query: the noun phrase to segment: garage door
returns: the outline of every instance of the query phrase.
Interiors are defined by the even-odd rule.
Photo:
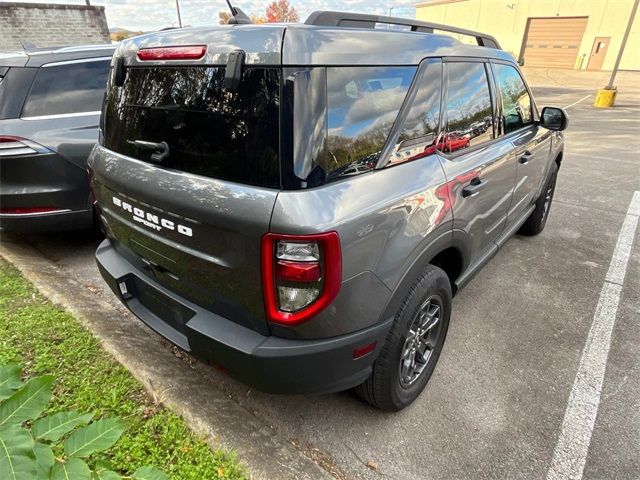
[[[579,49],[587,23],[589,17],[559,17],[557,18],[529,18],[525,35],[524,54],[525,65],[535,67],[568,68],[574,68]]]

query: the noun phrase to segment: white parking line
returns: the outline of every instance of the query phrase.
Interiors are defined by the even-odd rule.
[[[564,107],[564,109],[568,109],[582,102],[592,96],[589,94],[575,102],[571,104]]]
[[[554,453],[551,466],[547,474],[547,480],[563,480],[567,479],[578,480],[582,478],[592,434],[598,410],[612,334],[632,245],[640,216],[640,191],[635,191],[622,226],[599,299],[589,333],[582,354],[573,386],[569,398],[559,438]]]

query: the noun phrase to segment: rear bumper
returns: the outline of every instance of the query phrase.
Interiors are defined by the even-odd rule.
[[[73,230],[92,227],[93,212],[90,200],[89,185],[86,170],[56,154],[50,153],[22,157],[3,157],[0,162],[0,205],[4,210],[45,208],[54,210],[48,213],[8,214],[0,214],[0,227],[8,231],[23,232],[39,232]]]
[[[0,215],[0,228],[8,231],[20,233],[64,231],[86,229],[91,227],[93,223],[93,209],[74,211],[67,210],[56,212],[40,214]]]
[[[202,308],[190,302],[161,286],[144,272],[139,270],[116,252],[109,240],[105,240],[96,250],[96,258],[101,274],[112,290],[131,311],[146,324],[176,345],[198,357],[211,361],[227,369],[232,375],[250,386],[269,393],[325,393],[345,390],[360,384],[370,375],[373,363],[379,352],[390,326],[391,321],[351,334],[319,340],[295,340],[263,335]],[[370,353],[358,359],[353,358],[354,350],[377,341],[375,349]],[[124,282],[126,293],[122,293],[120,286]]]

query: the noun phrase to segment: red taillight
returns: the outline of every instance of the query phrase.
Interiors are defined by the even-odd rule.
[[[0,157],[28,155],[39,153],[38,149],[30,142],[21,137],[11,136],[0,136]]]
[[[321,271],[319,262],[298,262],[282,260],[277,260],[275,266],[275,278],[292,282],[316,282],[321,280]]]
[[[326,233],[309,235],[285,235],[270,233],[263,236],[261,250],[263,292],[266,314],[269,321],[286,325],[295,325],[310,319],[329,305],[336,297],[340,289],[342,273],[341,268],[341,252],[339,236],[335,231]]]
[[[206,45],[193,45],[191,46],[172,46],[162,47],[146,48],[140,49],[137,53],[138,59],[142,61],[155,60],[195,60],[203,58],[206,52]]]
[[[0,214],[16,215],[35,214],[43,213],[60,212],[65,210],[55,207],[26,207],[22,208],[0,208]]]

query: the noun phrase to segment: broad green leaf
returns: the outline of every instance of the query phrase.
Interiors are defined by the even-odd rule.
[[[138,480],[168,480],[168,476],[160,470],[154,467],[148,466],[144,466],[146,467],[141,467],[133,474],[132,478]]]
[[[93,480],[122,480],[122,477],[116,473],[110,470],[104,469],[97,469],[93,474]]]
[[[112,462],[107,460],[103,458],[96,460],[94,466],[95,470],[111,470],[115,468]]]
[[[120,420],[116,419],[103,419],[95,422],[72,433],[64,442],[64,450],[68,457],[86,457],[95,452],[101,451],[110,447],[117,441],[124,431],[124,426]]]
[[[34,423],[31,429],[33,436],[40,440],[56,441],[79,425],[86,425],[92,418],[93,414],[80,414],[76,412],[61,412],[59,413],[41,418]]]
[[[12,395],[14,391],[18,389],[22,385],[21,376],[21,366],[18,364],[8,364],[0,367],[0,401],[5,399]]]
[[[55,462],[53,451],[50,446],[42,443],[36,442],[33,448],[36,460],[37,472],[37,479],[47,480],[50,478],[51,470]]]
[[[0,478],[3,480],[33,480],[36,476],[36,461],[33,449],[34,445],[33,440],[29,432],[17,425],[11,425],[0,428]]]
[[[91,471],[85,462],[78,458],[72,458],[63,463],[56,463],[53,467],[51,475],[51,480],[91,480]]]
[[[9,425],[18,425],[27,420],[37,418],[45,408],[51,396],[51,387],[53,380],[53,376],[49,375],[33,378],[26,383],[0,405],[0,426]]]

